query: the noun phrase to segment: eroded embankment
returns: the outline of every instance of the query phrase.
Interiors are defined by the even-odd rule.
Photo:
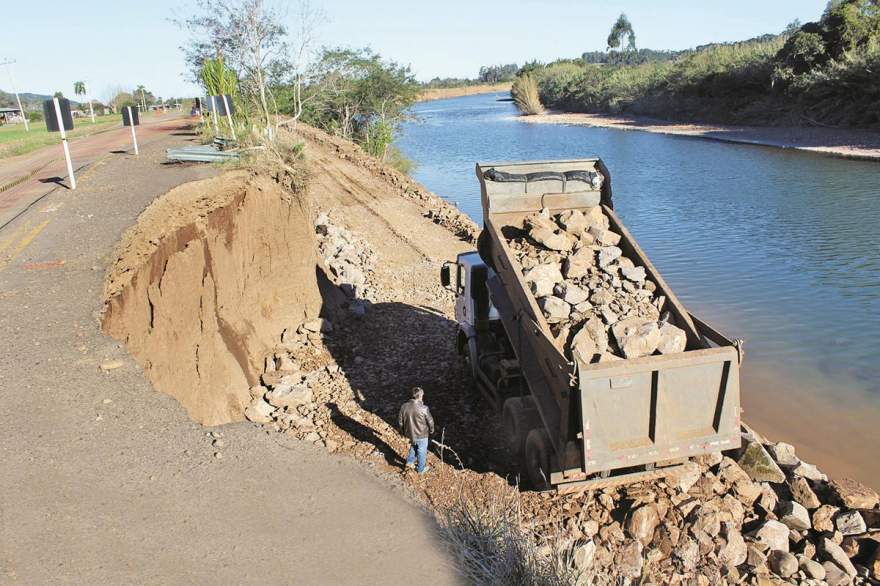
[[[152,203],[122,239],[106,282],[103,329],[124,343],[157,389],[176,398],[194,420],[210,426],[240,419],[250,399],[248,388],[259,381],[259,366],[277,337],[278,323],[298,323],[318,315],[322,303],[316,276],[318,264],[309,207],[304,198],[289,193],[271,179],[234,171],[219,177],[180,186]]]

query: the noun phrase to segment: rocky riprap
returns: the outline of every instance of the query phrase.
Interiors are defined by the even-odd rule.
[[[523,272],[525,281],[536,298],[558,347],[570,360],[576,355],[586,364],[643,356],[684,352],[687,341],[685,332],[677,326],[671,313],[665,310],[666,297],[658,292],[656,283],[647,277],[644,267],[636,265],[618,246],[622,236],[610,229],[610,221],[598,205],[586,211],[572,210],[552,215],[546,209],[525,219],[524,228],[508,239],[508,243]]]
[[[769,442],[745,427],[741,450],[709,455],[685,464],[680,473],[662,480],[597,491],[575,496],[562,496],[546,493],[525,499],[525,516],[538,526],[561,528],[557,539],[570,541],[576,553],[574,559],[591,583],[694,584],[876,584],[880,577],[880,511],[877,493],[852,480],[831,481],[814,466],[801,461],[790,444]]]

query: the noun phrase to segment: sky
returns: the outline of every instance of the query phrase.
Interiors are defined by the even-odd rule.
[[[625,11],[634,27],[639,47],[657,49],[685,49],[712,42],[734,41],[783,30],[792,20],[817,20],[828,0],[589,0],[540,2],[529,0],[448,0],[427,2],[415,0],[311,0],[311,5],[324,14],[316,33],[318,45],[358,47],[368,46],[386,58],[409,65],[419,80],[425,81],[435,77],[475,77],[481,65],[548,61],[561,57],[575,57],[586,51],[605,49],[605,39],[616,17]],[[11,68],[18,91],[50,94],[59,89],[72,98],[74,81],[85,80],[94,99],[105,99],[112,90],[143,85],[161,97],[198,95],[199,89],[185,79],[185,64],[179,48],[188,37],[170,20],[187,16],[190,4],[176,0],[124,1],[108,4],[80,4],[56,0],[42,0],[39,12],[29,14],[17,25],[12,0],[0,0],[4,20],[0,25],[0,61],[15,60]],[[298,13],[296,0],[266,0],[281,7],[290,30],[297,30],[294,17]],[[6,68],[0,68],[0,89],[11,91],[11,84]]]

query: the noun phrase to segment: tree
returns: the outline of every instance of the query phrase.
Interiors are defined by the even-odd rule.
[[[59,99],[63,99],[64,97],[62,92],[60,91],[56,91],[53,96],[54,97]]]
[[[242,93],[258,111],[268,134],[273,126],[269,107],[270,93],[269,86],[282,81],[292,70],[287,56],[286,29],[281,23],[281,16],[277,10],[266,6],[264,0],[196,0],[196,14],[177,23],[193,35],[189,45],[183,48],[194,79],[198,79],[202,65],[206,59],[222,57],[227,66],[231,67],[238,77]]]
[[[74,84],[74,90],[75,94],[79,97],[86,95],[87,91],[86,85],[84,81],[76,81]],[[89,110],[92,123],[95,123],[95,117],[91,97],[88,102],[89,104]]]
[[[636,48],[636,37],[632,26],[625,13],[621,13],[617,20],[612,27],[611,31],[607,39],[607,50],[619,48],[625,34],[627,37],[627,51],[634,51]]]
[[[383,158],[398,126],[405,116],[405,111],[415,100],[420,88],[409,68],[390,61],[383,61],[380,55],[368,49],[357,50],[337,48],[323,50],[314,66],[309,70],[309,78],[304,90],[304,121],[362,144],[367,151],[379,158]]]

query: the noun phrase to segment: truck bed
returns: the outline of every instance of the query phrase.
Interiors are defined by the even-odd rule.
[[[687,312],[611,207],[610,178],[599,160],[564,161],[562,168],[603,169],[607,183],[601,190],[589,189],[574,193],[544,193],[519,186],[501,185],[493,203],[490,182],[481,176],[487,165],[477,165],[484,194],[485,230],[491,240],[489,260],[497,275],[489,282],[491,299],[499,312],[556,455],[557,464],[552,480],[553,484],[582,481],[595,473],[669,462],[739,446],[739,368],[741,353],[739,346]],[[587,209],[598,204],[621,239],[617,245],[656,285],[658,294],[666,295],[666,306],[688,338],[685,352],[588,364],[578,359],[569,360],[554,343],[552,332],[504,235],[512,229],[522,229],[526,218],[542,207],[549,207],[552,214],[571,209]],[[533,172],[547,167],[546,163],[490,165],[506,172]]]

